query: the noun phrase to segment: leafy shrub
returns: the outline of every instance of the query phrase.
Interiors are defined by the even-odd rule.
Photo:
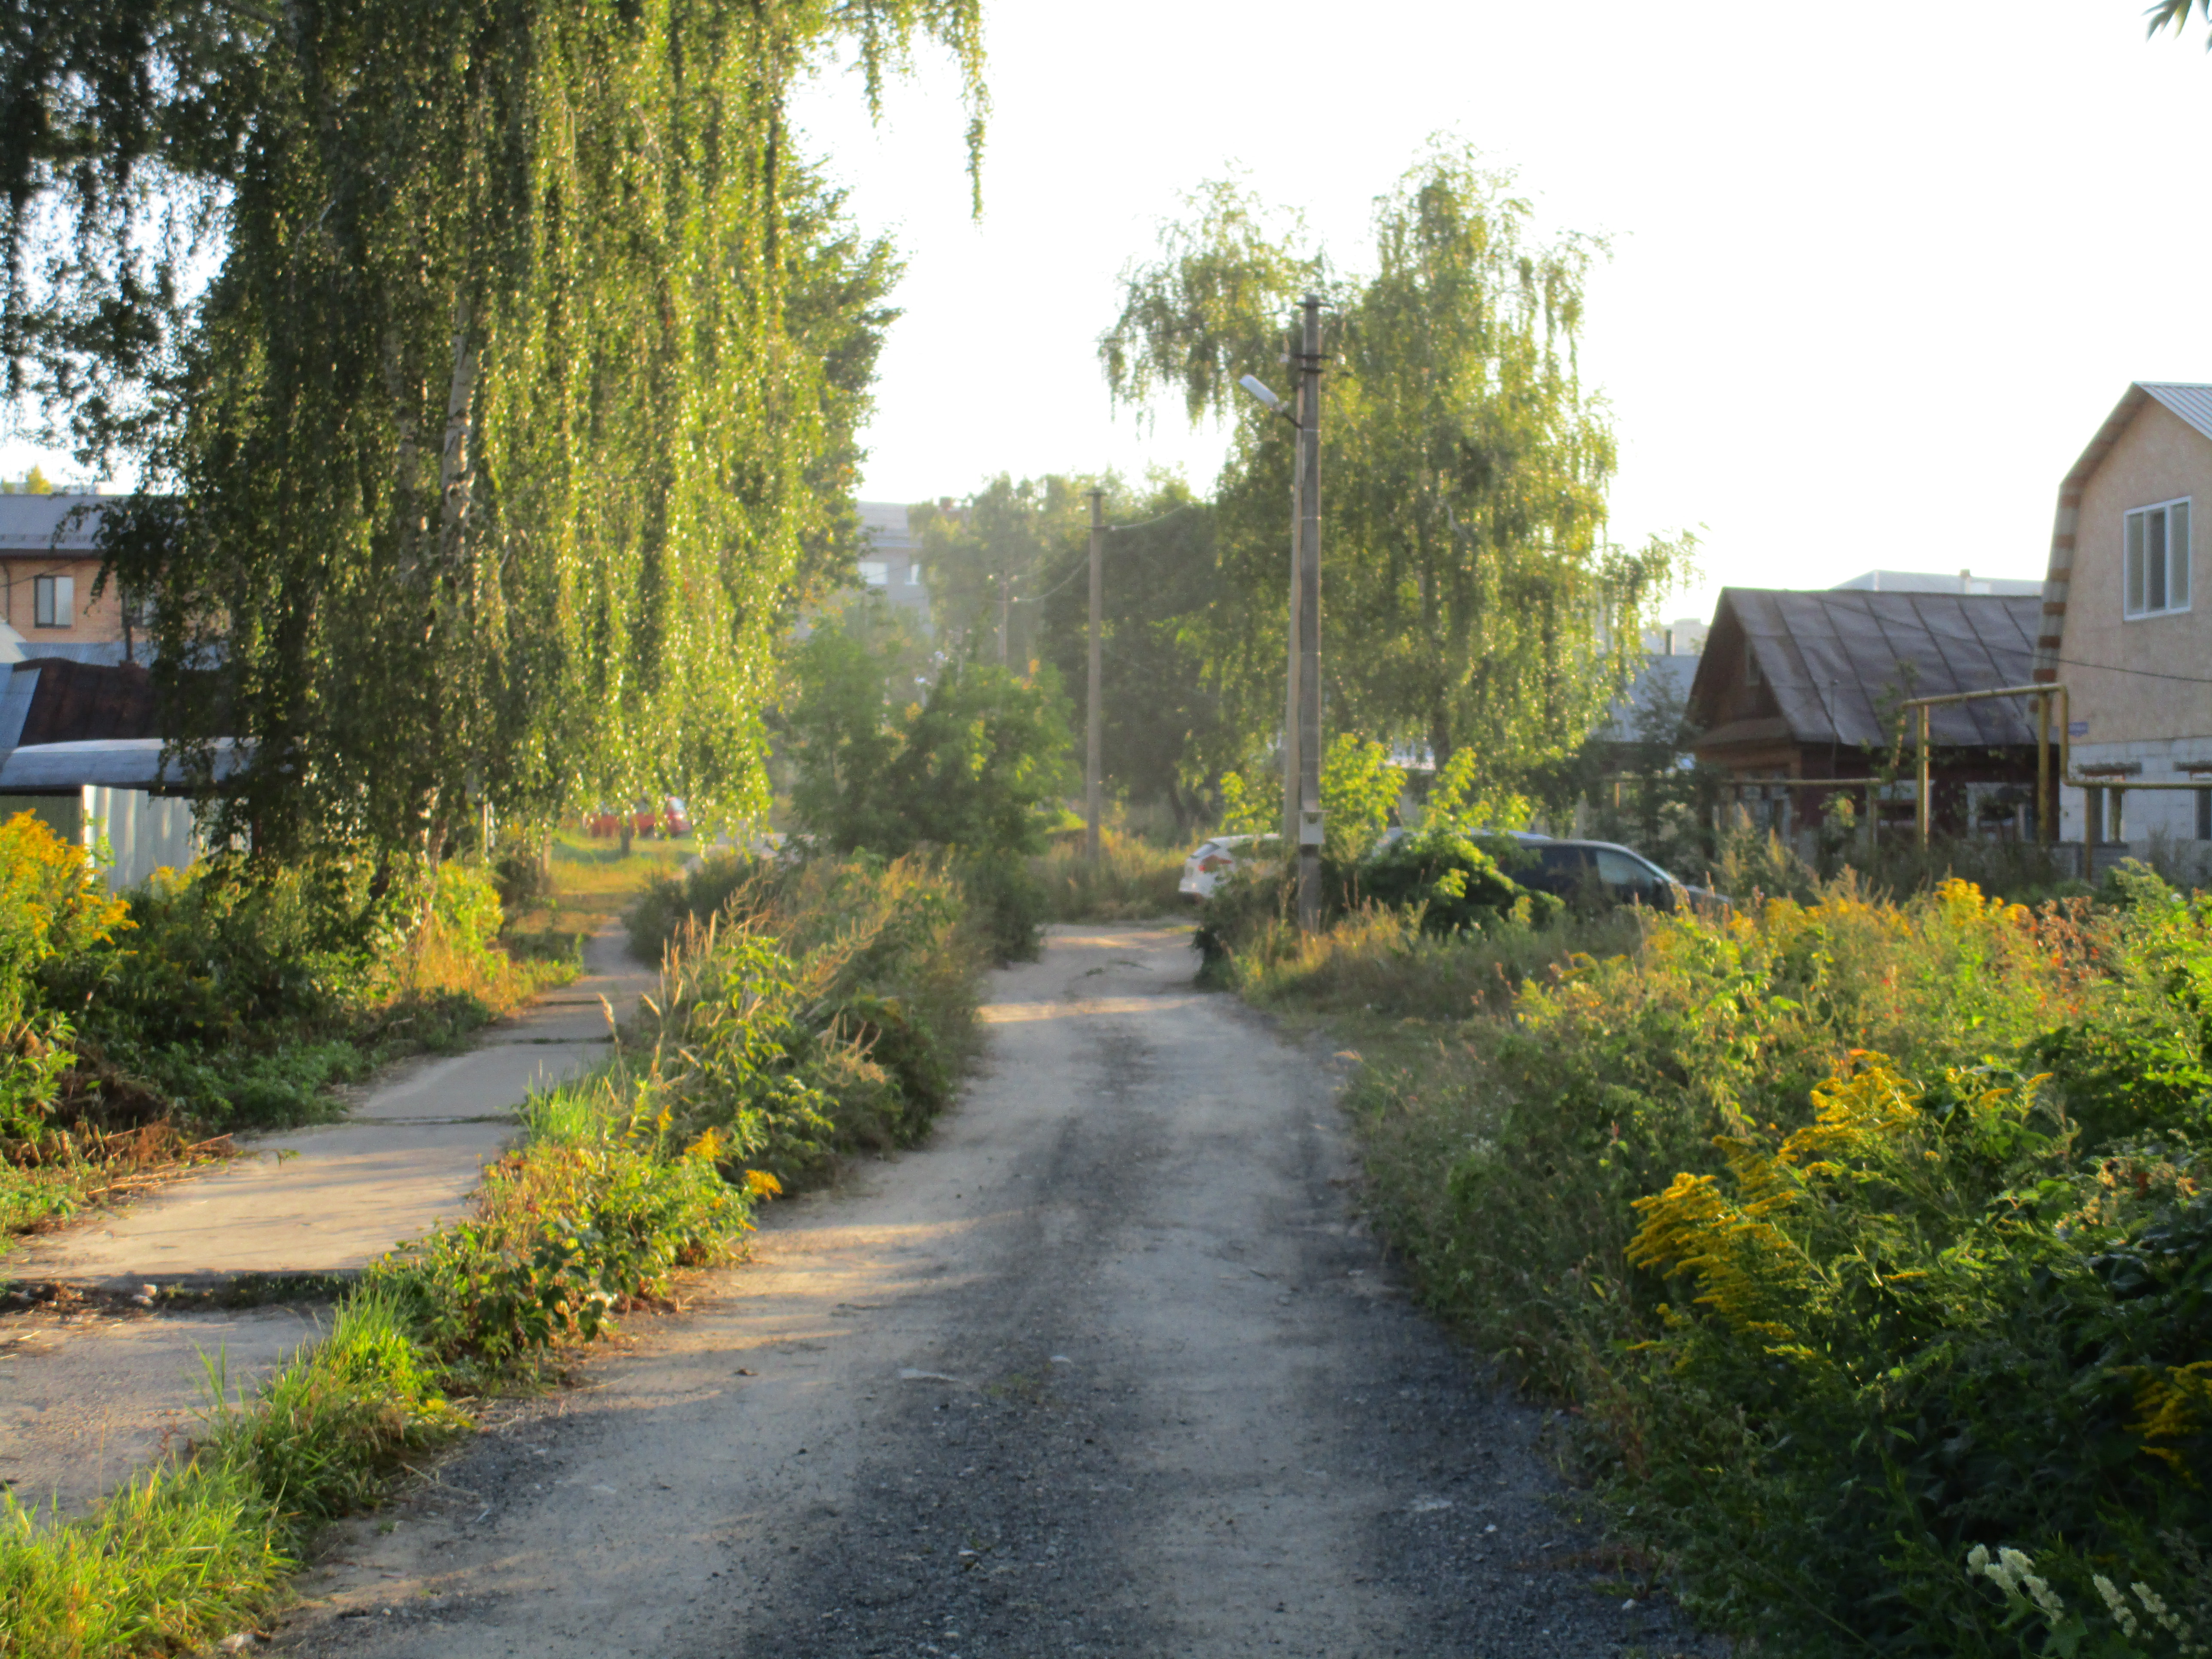
[[[955,883],[939,862],[921,857],[775,863],[723,856],[664,890],[661,910],[676,931],[668,945],[656,1019],[647,1026],[649,1084],[686,1137],[713,1129],[722,1137],[724,1168],[733,1176],[750,1161],[793,1182],[821,1171],[838,1152],[909,1143],[949,1101],[974,1048],[974,975],[994,947],[975,915],[975,882]],[[720,900],[702,925],[690,906]]]
[[[111,937],[48,957],[39,970],[39,995],[74,1016],[81,1086],[72,1105],[83,1115],[111,1118],[148,1088],[166,1106],[208,1127],[285,1126],[329,1115],[328,1085],[363,1077],[391,1048],[447,1046],[493,1014],[517,1004],[556,969],[522,969],[495,945],[501,915],[495,887],[475,867],[325,854],[282,866],[227,854],[204,862],[185,876],[166,872],[127,896],[128,922]]]
[[[839,854],[868,850],[895,857],[924,846],[1026,855],[1041,850],[1042,830],[1064,782],[1068,742],[1064,701],[1049,675],[1026,680],[995,666],[975,663],[946,663],[921,702],[885,702],[877,658],[863,643],[836,629],[823,629],[800,647],[797,676],[801,692],[788,712],[793,817],[806,834]]]
[[[1525,889],[1506,872],[1522,860],[1516,844],[1505,837],[1478,836],[1446,820],[1410,832],[1357,868],[1356,879],[1363,892],[1381,904],[1419,910],[1421,930],[1437,936],[1486,928],[1508,917],[1540,927],[1553,921],[1565,907],[1556,896]]]
[[[2212,1214],[2204,1195],[2212,1131],[2212,1031],[2204,1017],[2212,905],[2132,876],[2116,909],[2072,900],[2028,911],[1954,882],[1899,904],[1867,899],[1846,878],[1801,902],[1747,903],[1732,917],[1642,916],[1629,951],[1575,957],[1471,1009],[1450,1041],[1367,1069],[1353,1089],[1379,1212],[1429,1297],[1535,1383],[1577,1400],[1588,1452],[1623,1531],[1669,1563],[1677,1587],[1712,1620],[1785,1652],[1921,1654],[2179,1652],[2129,1637],[2094,1581],[2118,1570],[2177,1607],[2212,1593],[2176,1540],[2212,1528],[2202,1473],[2212,1465]],[[2027,1551],[2063,1619],[1964,1568],[1974,1548]],[[1356,964],[1319,950],[1246,979],[1274,997],[1354,981]],[[1412,940],[1370,923],[1359,945],[1375,985]]]
[[[774,861],[751,854],[718,848],[690,868],[659,873],[649,879],[627,915],[626,923],[631,953],[643,962],[656,962],[689,926],[702,926],[723,912],[739,892],[775,880]]]
[[[666,1295],[674,1269],[708,1261],[750,1224],[748,1189],[726,1184],[715,1171],[711,1141],[674,1153],[665,1115],[654,1114],[643,1091],[623,1102],[618,1073],[568,1086],[586,1102],[584,1112],[550,1113],[568,1129],[561,1138],[539,1137],[489,1169],[469,1218],[446,1225],[377,1265],[375,1280],[406,1301],[412,1326],[431,1353],[494,1371],[560,1342],[592,1340],[611,1328],[614,1313],[632,1299]]]
[[[41,1134],[72,1057],[70,1020],[44,994],[40,977],[54,960],[72,961],[106,942],[124,924],[125,907],[105,894],[97,869],[82,848],[61,841],[41,819],[27,811],[0,824],[0,1138],[23,1139]]]
[[[1066,702],[1049,670],[1025,678],[979,662],[945,664],[919,702],[886,696],[884,660],[862,637],[826,627],[811,635],[798,652],[796,695],[786,713],[793,817],[809,840],[833,854],[867,853],[891,859],[928,848],[951,852],[986,937],[1001,961],[1035,957],[1045,905],[1026,860],[1040,851],[1066,775],[1068,744]]]

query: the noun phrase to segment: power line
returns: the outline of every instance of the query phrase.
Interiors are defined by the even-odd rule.
[[[2212,677],[2181,675],[2145,669],[2091,662],[2062,657],[2057,659],[2066,665],[2085,667],[2101,672],[2195,684],[2212,684]]]

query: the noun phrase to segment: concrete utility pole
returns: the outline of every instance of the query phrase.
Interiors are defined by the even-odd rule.
[[[1003,563],[1000,576],[1000,600],[998,646],[1000,665],[1003,669],[1009,665],[1010,644],[1011,568]]]
[[[1300,785],[1297,902],[1300,927],[1310,932],[1319,927],[1321,905],[1321,855],[1323,830],[1320,785],[1322,737],[1320,479],[1319,429],[1321,412],[1320,296],[1310,292],[1304,300],[1299,423],[1297,617],[1299,651],[1297,755]]]
[[[1091,514],[1089,542],[1089,617],[1086,723],[1086,856],[1094,860],[1100,855],[1103,792],[1102,637],[1103,520],[1102,489],[1089,490]]]
[[[1286,856],[1297,845],[1301,783],[1298,732],[1301,637],[1299,625],[1301,524],[1297,460],[1294,454],[1292,483],[1290,493],[1291,512],[1286,635],[1286,669],[1283,750],[1282,842]],[[1300,417],[1293,417],[1294,430],[1300,425]]]

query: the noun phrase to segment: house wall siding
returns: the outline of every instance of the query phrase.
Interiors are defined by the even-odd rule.
[[[2074,741],[2076,763],[2142,759],[2145,779],[2171,777],[2173,758],[2212,759],[2212,594],[2203,586],[2212,578],[2212,441],[2154,401],[2146,404],[2083,487],[2058,677],[2070,689],[2072,720],[2088,728]],[[2183,496],[2192,497],[2190,611],[2130,621],[2124,618],[2124,520],[2128,510]],[[2149,796],[2136,796],[2128,802],[2131,816],[2140,800],[2148,812]],[[2155,671],[2152,673],[2112,672],[2116,668]],[[2078,799],[2067,802],[2078,819]]]

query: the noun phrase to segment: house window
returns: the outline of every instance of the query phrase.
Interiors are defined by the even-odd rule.
[[[2190,500],[2182,499],[2127,513],[2124,522],[2124,616],[2133,618],[2182,611],[2190,609]]]
[[[41,575],[34,578],[34,625],[42,628],[65,628],[71,625],[74,618],[74,579],[69,576]]]
[[[906,568],[906,584],[910,586],[919,586],[922,579],[922,569],[919,563],[910,562]]]
[[[859,565],[861,581],[869,587],[880,589],[888,586],[889,577],[888,562],[880,560],[860,560]]]
[[[1747,641],[1745,647],[1745,682],[1747,685],[1755,687],[1764,684],[1764,678],[1759,662],[1754,649]]]

